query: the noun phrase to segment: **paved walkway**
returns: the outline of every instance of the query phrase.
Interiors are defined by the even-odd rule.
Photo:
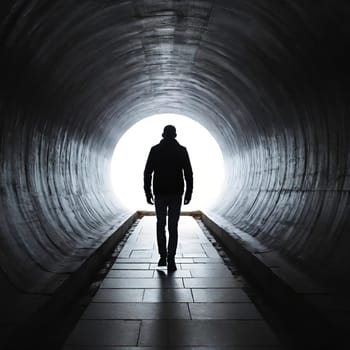
[[[176,259],[178,270],[172,274],[167,274],[167,269],[156,266],[159,259],[155,237],[155,217],[144,217],[129,238],[95,296],[68,339],[64,350],[141,349],[189,349],[278,350],[282,349],[276,337],[242,288],[241,284],[231,273],[204,234],[195,220],[191,217],[181,216],[179,226],[179,243]]]

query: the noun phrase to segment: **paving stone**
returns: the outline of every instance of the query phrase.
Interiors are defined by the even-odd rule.
[[[144,289],[99,289],[93,299],[93,302],[142,302],[143,297],[144,293]]]
[[[146,302],[193,302],[193,299],[192,294],[190,289],[146,289],[144,295],[143,301]]]
[[[143,346],[174,346],[174,344],[171,344],[170,333],[170,328],[171,326],[167,320],[160,321],[156,320],[143,320],[141,323],[141,328],[138,343],[138,345]]]
[[[223,262],[222,258],[218,257],[217,258],[211,257],[198,257],[193,259],[194,261],[194,263],[214,263],[222,264]]]
[[[112,267],[112,269],[121,269],[130,270],[134,269],[136,270],[145,269],[149,269],[150,265],[149,263],[145,264],[141,263],[115,263]]]
[[[214,303],[221,302],[249,302],[250,300],[246,293],[242,289],[236,288],[228,288],[222,289],[218,288],[210,289],[207,288],[203,289],[192,289],[192,293],[194,302],[210,302]]]
[[[201,269],[205,271],[208,270],[221,270],[228,271],[228,269],[221,261],[220,265],[219,263],[207,263],[209,264],[201,263],[194,263],[190,264],[186,263],[181,263],[180,266],[183,269],[193,270],[196,269]]]
[[[158,263],[159,262],[150,264],[150,269],[153,270],[162,270],[166,271],[167,267],[166,266],[162,267],[160,267],[159,268]]]
[[[158,262],[159,258],[159,256],[155,257],[149,258],[126,258],[118,257],[115,261],[115,263],[129,263],[127,264],[134,263],[146,263],[144,264],[154,263]]]
[[[192,243],[186,242],[186,244],[181,245],[182,249],[183,252],[200,253],[205,253],[205,251],[202,246],[202,244],[198,244],[200,243],[196,240]]]
[[[150,251],[144,250],[136,250],[134,249],[131,253],[130,257],[133,258],[151,258],[153,253],[153,252],[149,250]]]
[[[202,253],[198,252],[200,253],[192,252],[185,252],[181,255],[186,258],[187,257],[196,258],[203,257],[207,257],[206,253],[204,252]]]
[[[154,241],[149,239],[149,237],[145,237],[139,236],[137,240],[134,242],[133,243],[133,247],[137,249],[141,249],[146,250],[144,249],[152,250],[153,252],[154,246]]]
[[[189,311],[186,303],[144,303],[91,303],[83,314],[82,319],[122,319],[127,320],[144,319],[189,319],[190,317]]]
[[[180,258],[176,258],[176,263],[180,264],[181,263],[191,263],[192,265],[193,261],[193,258],[184,258],[178,257]]]
[[[265,322],[261,320],[177,320],[158,321],[156,320],[151,321],[142,321],[139,341],[139,345],[144,346],[223,346],[269,346],[280,345],[276,337]]]
[[[241,283],[232,277],[230,278],[185,278],[183,279],[185,288],[223,288],[242,287]]]
[[[188,270],[183,270],[179,269],[174,272],[168,273],[166,267],[162,268],[159,268],[154,271],[154,278],[180,278],[185,277],[190,278],[191,276],[191,272]]]
[[[158,257],[157,263],[154,263],[150,264],[150,269],[157,270],[165,270],[168,268],[164,267],[160,267],[158,266],[158,262],[159,258]],[[181,268],[181,265],[179,261],[181,260],[181,258],[177,259],[176,257],[175,261],[177,265],[178,270],[182,269]]]
[[[190,303],[189,306],[191,317],[193,319],[262,319],[261,315],[256,308],[252,303]]]
[[[125,278],[107,278],[101,283],[101,288],[182,288],[184,287],[182,278],[164,279],[160,278],[146,279],[136,278],[138,279],[130,278],[131,279]]]
[[[139,321],[111,320],[80,320],[67,341],[67,344],[84,345],[92,346],[99,345],[103,346],[122,345],[136,345],[138,340],[140,326],[141,322]]]
[[[110,270],[106,277],[109,278],[152,278],[154,274],[154,270]]]
[[[228,277],[228,278],[232,277],[232,273],[227,269],[191,269],[190,272],[191,276],[194,277],[203,277],[201,278],[209,277],[207,278],[216,277]]]

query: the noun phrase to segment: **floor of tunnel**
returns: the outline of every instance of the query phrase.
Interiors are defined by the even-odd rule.
[[[176,258],[178,270],[170,276],[165,269],[157,267],[158,255],[155,238],[155,216],[145,216],[133,225],[91,285],[89,289],[71,309],[70,314],[55,327],[61,328],[48,333],[47,345],[51,349],[77,350],[81,349],[122,349],[172,347],[179,349],[241,349],[241,345],[248,350],[262,349],[289,349],[294,348],[292,337],[281,325],[269,307],[242,275],[235,264],[210,234],[200,220],[195,220],[189,216],[181,216],[179,224],[179,244]]]

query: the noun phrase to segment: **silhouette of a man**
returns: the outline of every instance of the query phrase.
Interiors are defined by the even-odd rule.
[[[178,235],[178,223],[184,189],[184,178],[186,183],[186,188],[184,200],[184,204],[188,204],[191,199],[193,187],[193,179],[191,163],[186,148],[180,145],[175,139],[177,135],[175,127],[171,125],[167,125],[164,129],[161,142],[151,148],[146,164],[144,172],[144,186],[147,202],[153,205],[153,197],[151,188],[152,176],[153,173],[153,190],[157,221],[157,237],[158,249],[160,256],[158,266],[165,266],[168,260],[168,271],[172,272],[176,270],[175,256],[177,247]],[[166,247],[166,242],[165,227],[167,214],[168,216],[168,230],[169,234],[168,251]]]

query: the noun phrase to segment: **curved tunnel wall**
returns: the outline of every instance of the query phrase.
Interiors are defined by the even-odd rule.
[[[182,113],[200,122],[210,130],[222,148],[228,175],[225,192],[214,209],[239,228],[256,237],[270,247],[276,248],[319,278],[340,282],[349,280],[349,195],[350,181],[349,160],[348,50],[350,29],[346,21],[350,9],[345,1],[309,1],[238,1],[81,1],[3,1],[1,15],[1,183],[0,258],[2,283],[11,294],[52,292],[66,273],[72,271],[128,214],[114,199],[109,183],[109,163],[116,141],[133,123],[151,114],[171,112]]]

